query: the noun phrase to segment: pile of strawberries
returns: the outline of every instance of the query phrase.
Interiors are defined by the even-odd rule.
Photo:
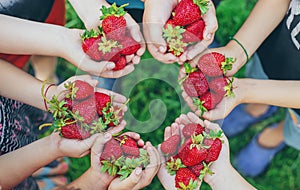
[[[200,41],[203,39],[203,32],[205,27],[205,23],[202,18],[202,15],[206,13],[208,9],[209,4],[209,0],[181,0],[178,4],[174,9],[170,18],[165,24],[163,31],[163,36],[167,43],[168,51],[178,57],[186,50],[188,46]]]
[[[109,95],[102,93],[98,92],[94,92],[94,87],[88,83],[80,80],[76,80],[76,81],[65,84],[66,89],[63,93],[63,98],[57,96],[53,96],[51,100],[45,100],[48,102],[49,106],[48,110],[52,113],[54,120],[52,125],[52,129],[56,131],[60,131],[61,135],[66,138],[71,139],[85,139],[93,134],[106,131],[109,127],[113,127],[118,126],[122,118],[121,107],[118,111],[112,104],[112,99]]]
[[[212,173],[209,169],[210,164],[218,159],[222,146],[221,135],[222,137],[222,131],[217,131],[209,130],[205,128],[199,124],[194,123],[190,123],[185,125],[182,131],[184,138],[183,144],[181,143],[181,139],[179,135],[174,135],[164,141],[161,145],[161,151],[169,158],[166,163],[167,169],[170,175],[175,175],[175,184],[176,188],[181,189],[196,189],[198,185],[197,180],[199,178],[200,182],[207,173],[212,174]]]
[[[132,138],[127,135],[120,135],[122,136],[115,137],[106,143],[103,152],[100,157],[100,160],[102,164],[101,172],[107,172],[109,175],[114,176],[119,175],[121,180],[122,180],[128,177],[132,172],[135,168],[140,167],[144,168],[150,163],[150,159],[148,154],[146,150],[139,146],[135,139]]]
[[[233,58],[227,58],[223,55],[216,52],[213,52],[202,55],[198,61],[196,68],[192,68],[188,62],[184,64],[186,76],[179,80],[182,84],[186,94],[193,98],[194,104],[201,112],[203,115],[203,113],[212,109],[222,100],[224,96],[234,96],[232,83],[234,79],[230,79],[225,76],[227,70],[232,70],[232,65],[236,60]]]
[[[101,26],[98,26],[98,30],[91,29],[90,31],[86,30],[81,36],[82,40],[82,48],[85,53],[92,59],[96,61],[110,61],[115,63],[115,68],[112,70],[120,70],[124,68],[127,64],[126,58],[125,56],[134,54],[140,49],[141,45],[133,39],[127,29],[127,25],[126,20],[124,17],[125,13],[124,8],[127,4],[117,7],[115,3],[108,7],[102,6],[101,10],[103,15],[99,18],[102,22]]]

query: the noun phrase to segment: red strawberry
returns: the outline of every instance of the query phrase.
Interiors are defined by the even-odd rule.
[[[208,83],[206,78],[204,74],[199,70],[197,71],[195,71],[189,74],[188,73],[188,77],[183,83],[183,85],[184,89],[189,96],[193,97],[197,97],[202,95],[206,92],[208,91]]]
[[[120,51],[120,47],[121,47],[117,41],[112,40],[105,37],[101,37],[101,41],[98,44],[98,48],[101,56],[103,60],[111,61],[115,62],[115,61],[119,60],[120,56],[121,56]]]
[[[203,115],[203,113],[208,111],[212,109],[222,100],[222,96],[219,95],[213,92],[208,91],[199,98],[194,99],[194,105],[198,107],[198,108],[201,112]]]
[[[115,62],[115,67],[113,69],[114,71],[123,70],[121,69],[125,68],[126,64],[126,58],[123,56],[122,56],[116,61]]]
[[[172,14],[175,25],[183,26],[188,25],[202,18],[201,14],[205,14],[208,9],[208,7],[209,1],[205,0],[181,0],[175,8],[173,13]]]
[[[98,48],[98,44],[100,40],[101,36],[100,34],[92,29],[92,30],[89,31],[85,30],[81,37],[82,39],[82,48],[85,53],[92,59],[96,61],[100,61],[101,59],[101,57]]]
[[[206,142],[206,141],[205,139],[205,144],[210,144],[210,148],[208,150],[208,154],[204,161],[207,163],[217,160],[219,156],[220,152],[222,148],[222,140],[221,142],[220,138],[213,139],[211,139],[209,140],[213,142]]]
[[[201,170],[205,169],[204,168],[204,167],[203,163],[199,163],[199,164],[189,167],[189,168],[198,178],[200,175]]]
[[[123,55],[128,55],[135,54],[140,48],[142,46],[131,37],[128,37],[128,36],[124,38],[125,39],[121,41],[122,48],[121,53]]]
[[[171,24],[172,28],[176,27],[176,25],[175,25],[173,20],[170,19],[165,23],[164,28],[167,29],[169,24],[170,26]]]
[[[112,138],[112,139],[108,141],[105,145],[104,149],[101,155],[100,160],[115,160],[119,158],[123,155],[122,152],[120,145],[118,141]]]
[[[115,40],[119,40],[123,39],[126,33],[126,20],[123,16],[127,13],[123,10],[126,5],[119,7],[116,6],[116,3],[115,3],[110,7],[108,7],[102,6],[101,10],[103,15],[99,18],[104,21],[102,21],[102,28],[105,34],[111,39]]]
[[[183,34],[183,41],[186,42],[194,42],[201,41],[203,38],[203,33],[205,26],[205,22],[201,19],[189,25],[185,28],[186,30]]]
[[[191,138],[192,135],[198,135],[203,133],[201,132],[203,132],[205,128],[199,124],[193,123],[189,123],[191,124],[186,124],[183,129],[182,132],[184,137],[187,138]]]
[[[177,149],[181,139],[180,136],[181,135],[174,135],[172,136],[163,142],[162,141],[161,147],[161,151],[165,154],[172,155],[176,153]]]
[[[79,116],[81,116],[83,119],[84,123],[90,124],[88,123],[90,123],[94,120],[97,113],[96,111],[96,107],[94,97],[87,99],[74,105],[73,106],[72,112],[74,113],[78,112]]]
[[[117,139],[120,141],[122,151],[127,155],[132,155],[130,156],[138,157],[139,155],[139,148],[137,144],[136,140],[128,136],[124,135]]]
[[[211,91],[213,91],[220,96],[228,96],[233,95],[232,88],[232,81],[225,77],[217,77],[219,78],[212,79],[209,83],[209,87]]]
[[[75,95],[76,99],[78,100],[82,100],[87,98],[94,94],[94,87],[92,86],[88,83],[84,81],[78,80],[74,81],[75,85],[74,86],[75,89],[77,89]]]
[[[64,106],[65,108],[66,106],[67,110],[72,110],[73,104],[73,102],[71,98],[64,98],[64,102],[65,100],[66,104],[64,104]]]
[[[190,169],[186,168],[180,168],[177,172],[175,178],[175,187],[181,189],[190,189],[188,190],[196,189],[197,185],[197,180],[196,182],[197,177],[196,176]]]
[[[207,149],[204,146],[203,142],[204,138],[203,135],[196,135],[198,136],[193,136],[191,144],[188,144],[184,147],[183,148],[179,154],[179,156],[185,166],[193,166],[197,164],[198,164],[205,159],[208,153]]]
[[[109,95],[99,92],[95,92],[95,93],[96,109],[99,116],[101,116],[103,114],[102,111],[105,107],[107,107],[110,102],[111,104],[111,97]]]
[[[85,129],[77,125],[76,122],[74,123],[68,124],[64,126],[61,127],[61,133],[64,138],[73,139],[77,139],[81,140],[90,137],[91,134]],[[69,122],[71,122],[70,120]]]
[[[197,65],[200,70],[206,75],[212,77],[222,76],[222,75],[226,73],[227,70],[231,70],[232,69],[232,65],[235,61],[235,59],[233,58],[225,58],[225,56],[221,54],[216,52],[211,52],[213,53],[208,53],[200,57],[200,58]]]

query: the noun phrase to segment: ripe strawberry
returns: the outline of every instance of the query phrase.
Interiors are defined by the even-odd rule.
[[[206,13],[208,9],[208,7],[209,1],[205,0],[181,0],[175,8],[173,13],[172,14],[175,25],[183,26],[188,25],[196,21],[201,19],[202,17],[201,15]]]
[[[121,148],[124,154],[133,156],[134,157],[138,157],[139,155],[139,148],[137,144],[136,140],[128,136],[124,135],[118,138],[119,142],[120,140]]]
[[[124,11],[124,7],[128,5],[127,4],[120,6],[122,7],[117,7],[115,2],[112,6],[108,7],[102,6],[101,10],[103,15],[99,18],[102,20],[102,28],[105,34],[111,39],[116,40],[120,40],[124,38],[126,33],[126,20],[123,16],[127,13]]]
[[[123,70],[121,69],[125,68],[126,64],[126,58],[123,56],[121,56],[118,60],[113,63],[115,63],[115,67],[113,69],[114,71]]]
[[[198,164],[190,167],[188,168],[198,177],[199,177],[201,173],[200,173],[202,169],[203,171],[204,167],[204,166],[202,162]]]
[[[70,121],[68,121],[72,124],[68,124],[66,125],[61,127],[61,133],[64,138],[73,139],[77,139],[81,140],[90,137],[91,134],[85,129],[77,125],[75,121],[75,123],[73,123]]]
[[[176,25],[175,25],[173,20],[169,19],[169,21],[168,19],[164,26],[164,29],[167,29],[169,24],[170,26],[171,24],[172,28],[176,27]]]
[[[222,140],[221,142],[220,138],[213,139],[211,139],[209,140],[213,142],[206,142],[206,139],[205,141],[206,143],[204,144],[210,144],[210,148],[208,150],[208,154],[204,161],[207,163],[209,163],[218,159],[220,152],[222,148]]]
[[[181,139],[180,136],[181,135],[174,135],[172,136],[163,142],[162,142],[161,146],[161,150],[164,154],[171,155],[175,154],[176,152]]]
[[[93,95],[94,93],[94,87],[92,86],[88,83],[84,81],[78,80],[74,81],[75,85],[74,86],[74,91],[76,92],[75,94],[76,100],[82,100],[87,98]]]
[[[185,28],[186,30],[183,34],[183,41],[186,42],[191,42],[189,43],[200,41],[203,39],[203,33],[205,26],[205,22],[201,19],[189,25]]]
[[[72,112],[75,114],[77,111],[78,113],[78,115],[83,118],[83,122],[87,124],[89,124],[95,119],[96,113],[97,115],[95,101],[93,97],[90,98],[82,101],[74,105],[73,106]]]
[[[195,98],[194,101],[194,105],[198,107],[198,108],[201,112],[203,115],[203,113],[208,111],[212,109],[222,100],[222,96],[219,95],[214,92],[213,92],[208,91],[199,98]]]
[[[232,69],[232,65],[235,61],[235,59],[233,58],[225,58],[225,56],[221,54],[216,52],[211,52],[213,53],[208,53],[201,56],[199,60],[197,65],[200,70],[206,75],[212,77],[223,76],[221,75],[226,74],[226,71]]]
[[[111,139],[106,143],[103,151],[101,155],[100,160],[115,160],[119,158],[123,155],[122,152],[122,150],[118,141],[113,138]]]
[[[73,102],[71,98],[64,98],[64,101],[67,103],[63,105],[65,106],[62,107],[66,107],[68,111],[69,110],[72,110],[73,104]]]
[[[102,111],[103,111],[104,108],[108,106],[109,103],[111,103],[111,97],[109,95],[99,92],[95,92],[95,93],[96,109],[99,116],[103,115]]]
[[[177,172],[175,178],[175,187],[181,189],[185,189],[189,190],[196,189],[197,185],[196,176],[190,169],[186,168],[180,168]]]
[[[103,60],[109,61],[113,61],[113,62],[117,61],[121,57],[120,50],[121,46],[118,42],[111,39],[109,39],[103,36],[102,38],[101,36],[101,40],[98,44],[98,48],[101,56]]]
[[[220,96],[228,96],[233,95],[232,89],[233,89],[232,85],[232,81],[225,77],[217,77],[219,78],[212,79],[209,83],[209,87],[211,91],[213,91]]]
[[[168,52],[171,53],[176,56],[179,57],[182,55],[187,48],[187,46],[188,44],[184,42],[180,39],[173,39],[168,42],[167,43],[168,46],[167,49]]]
[[[122,48],[121,53],[123,55],[128,55],[135,54],[140,48],[142,46],[131,37],[128,36],[124,38],[125,39],[121,41]]]
[[[198,135],[203,133],[201,132],[203,132],[205,128],[199,124],[193,123],[189,123],[191,124],[186,124],[183,129],[182,132],[184,137],[187,138],[191,138],[192,135]]]
[[[209,87],[208,84],[207,80],[204,74],[199,70],[188,74],[188,78],[183,82],[183,85],[184,89],[189,96],[193,97],[197,97],[202,95],[206,92],[207,92]]]
[[[100,61],[101,59],[101,57],[98,48],[98,44],[100,40],[101,36],[99,33],[92,29],[93,30],[89,30],[91,31],[85,30],[84,32],[81,36],[82,40],[82,48],[85,53],[92,59],[96,61]]]
[[[203,143],[204,138],[203,135],[199,134],[201,135],[193,136],[191,145],[188,143],[181,151],[181,153],[179,153],[179,156],[185,166],[193,166],[198,164],[205,159],[208,153],[208,152]]]

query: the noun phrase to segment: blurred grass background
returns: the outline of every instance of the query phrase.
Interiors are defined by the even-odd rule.
[[[146,133],[141,135],[145,141],[150,140],[152,144],[157,145],[162,142],[163,136],[164,128],[169,125],[182,113],[187,113],[188,109],[183,106],[181,102],[182,100],[178,92],[179,86],[171,85],[164,81],[151,78],[141,81],[133,87],[129,86],[134,78],[132,77],[127,80],[125,76],[120,83],[121,90],[129,87],[131,90],[129,94],[130,99],[129,108],[131,113],[138,121],[146,121],[152,118],[149,109],[149,105],[152,100],[159,99],[163,101],[167,110],[166,117],[159,128],[150,133]],[[298,151],[292,148],[286,148],[275,157],[267,171],[261,176],[254,178],[245,178],[258,189],[265,190],[279,190],[288,189],[293,190],[300,189],[300,182],[296,179],[300,179],[300,172],[299,168],[300,160],[300,155]],[[219,28],[216,34],[216,38],[222,46],[228,42],[228,37],[234,35],[235,33],[242,24],[255,4],[256,0],[222,0],[220,4],[217,8],[217,15],[219,24]],[[255,134],[271,124],[279,121],[284,117],[285,109],[280,109],[273,117],[268,119],[253,126],[239,136],[230,139],[231,159],[248,143]],[[69,180],[74,180],[84,172],[89,166],[89,156],[78,159],[71,159],[70,169],[68,173]],[[73,75],[80,73],[75,67],[64,60],[60,59],[57,69],[57,73],[60,78],[67,78]],[[84,26],[69,3],[67,3],[67,22],[66,26],[70,28],[84,28]],[[155,73],[157,79],[160,75],[164,75],[169,72],[170,66],[153,61],[154,66],[159,68],[159,72]],[[163,189],[156,177],[151,184],[144,189],[154,190]],[[136,71],[140,69],[144,61],[151,58],[150,54],[146,52],[143,56],[143,60],[141,64],[137,65]],[[203,184],[201,189],[207,190],[211,188],[207,185]],[[243,78],[243,74],[241,71],[238,76]],[[135,71],[135,76],[138,77],[139,73]]]

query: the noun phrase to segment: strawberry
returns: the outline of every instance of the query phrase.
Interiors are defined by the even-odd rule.
[[[136,140],[128,136],[124,135],[123,136],[119,136],[121,137],[117,139],[120,141],[121,147],[122,150],[124,154],[133,156],[134,157],[138,157],[139,155],[139,148],[137,144]]]
[[[203,39],[203,33],[205,26],[205,22],[201,19],[189,25],[184,29],[186,30],[183,34],[183,41],[189,43],[200,41]]]
[[[88,83],[84,81],[79,80],[75,80],[74,82],[75,84],[73,89],[75,93],[76,100],[82,100],[87,98],[93,95],[94,93],[94,87],[92,86]]]
[[[123,56],[122,56],[116,61],[115,62],[115,67],[112,69],[115,71],[122,70],[124,67],[125,69],[125,67],[127,63],[126,62],[126,58]]]
[[[164,26],[164,29],[167,29],[169,24],[170,26],[171,24],[172,28],[176,27],[176,25],[175,25],[173,20],[171,19],[167,20],[167,21]]]
[[[188,168],[198,177],[199,177],[201,173],[201,170],[205,169],[204,168],[204,166],[202,162],[198,164],[190,167]]]
[[[172,12],[173,20],[175,25],[183,26],[188,25],[202,18],[202,14],[204,14],[207,12],[208,8],[209,1],[207,0],[181,0],[175,8],[173,14]]]
[[[170,54],[171,53],[177,57],[180,57],[187,48],[187,46],[188,44],[179,39],[173,39],[168,42],[167,43],[168,47],[167,50]]]
[[[85,53],[92,59],[96,61],[100,61],[101,59],[101,57],[98,48],[98,44],[100,40],[101,36],[99,32],[94,31],[93,29],[89,31],[87,30],[83,31],[85,32],[81,35],[82,41],[82,48]]]
[[[191,124],[186,124],[182,130],[183,136],[186,138],[191,138],[192,135],[197,135],[202,134],[203,130],[204,132],[204,127],[199,124],[193,123],[189,123]]]
[[[190,145],[189,143],[185,145],[179,154],[179,156],[185,166],[193,166],[197,164],[198,164],[205,159],[208,153],[207,149],[206,148],[203,143],[204,138],[202,134],[191,137],[193,138],[192,139],[192,143]]]
[[[199,98],[194,98],[194,105],[198,107],[198,108],[201,112],[203,115],[203,113],[208,111],[212,109],[222,100],[222,96],[219,95],[214,92],[212,92],[208,91]]]
[[[124,55],[129,55],[134,54],[140,49],[141,45],[132,38],[133,37],[126,36],[121,42],[122,47],[121,54]]]
[[[208,150],[208,154],[204,161],[207,163],[213,162],[214,161],[218,159],[220,152],[222,148],[222,143],[221,139],[220,139],[222,135],[222,131],[220,130],[216,132],[217,131],[210,130],[209,134],[206,134],[206,139],[204,140],[204,144],[210,147]]]
[[[181,135],[174,135],[172,136],[166,140],[161,144],[161,150],[164,154],[171,155],[175,154],[176,152],[181,139],[180,136]]]
[[[111,139],[106,143],[103,151],[101,155],[100,160],[116,160],[122,156],[123,155],[122,150],[118,141],[113,138]]]
[[[111,104],[111,97],[109,95],[99,92],[95,92],[95,93],[96,109],[99,116],[103,115],[102,111],[103,111],[104,108],[108,106],[108,104]]]
[[[197,180],[196,182],[197,177],[196,176],[190,169],[186,168],[180,168],[177,172],[175,178],[175,187],[181,189],[185,189],[189,190],[196,189],[197,185]]]
[[[76,122],[73,123],[69,121],[70,124],[68,124],[64,126],[61,127],[61,133],[64,138],[72,139],[76,139],[80,140],[88,138],[91,134],[85,129],[77,125]]]
[[[72,112],[75,114],[78,113],[79,116],[83,118],[83,122],[87,124],[89,124],[94,120],[97,113],[96,111],[96,107],[94,97],[87,99],[80,102],[74,105],[73,106]]]
[[[120,48],[122,47],[118,42],[111,39],[109,39],[103,36],[102,38],[101,36],[101,40],[98,44],[98,48],[101,56],[103,60],[109,61],[113,61],[114,62],[118,60],[119,60],[120,56],[121,56],[120,52]]]
[[[226,71],[232,69],[232,65],[235,61],[235,59],[233,58],[225,58],[225,56],[221,54],[216,52],[211,52],[213,53],[208,53],[201,56],[199,60],[197,65],[200,70],[206,75],[212,77],[223,76],[221,75],[226,74]]]
[[[72,110],[73,104],[73,102],[71,98],[64,98],[65,103],[66,102],[63,107],[66,107],[68,111],[69,110]]]
[[[215,92],[217,94],[221,96],[229,96],[234,95],[232,91],[233,87],[232,86],[232,81],[229,79],[225,77],[218,77],[213,79],[209,82],[209,86],[210,90]]]
[[[206,78],[204,74],[199,70],[188,74],[188,78],[183,82],[183,85],[184,89],[189,96],[193,97],[197,97],[202,95],[206,92],[208,91],[208,83]]]
[[[108,7],[102,6],[101,10],[102,14],[102,15],[100,18],[101,21],[102,19],[102,28],[105,34],[111,39],[116,40],[120,40],[124,38],[126,33],[126,20],[123,16],[127,13],[124,11],[124,7],[128,5],[127,4],[120,6],[122,7],[117,7],[115,2],[114,4],[113,2],[112,6]]]

